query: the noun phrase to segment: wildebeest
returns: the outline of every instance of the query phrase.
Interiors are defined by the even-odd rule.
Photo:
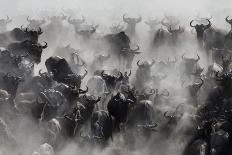
[[[139,46],[137,46],[137,49],[131,49],[130,44],[130,38],[124,33],[126,32],[122,32],[115,34],[111,34],[107,35],[102,38],[103,42],[106,42],[109,47],[107,48],[110,52],[112,56],[116,58],[119,62],[119,64],[127,65],[126,66],[126,68],[131,68],[132,63],[135,55],[140,54],[140,52],[136,52],[139,50]]]
[[[28,18],[30,17],[28,15],[27,20],[29,23],[27,27],[31,29],[37,29],[42,26],[42,25],[46,23],[46,20],[44,18],[40,20],[32,19]]]
[[[136,71],[136,76],[135,85],[138,90],[140,90],[144,88],[146,84],[147,83],[151,80],[152,76],[151,75],[151,67],[155,64],[155,60],[151,60],[153,61],[150,63],[146,61],[144,61],[141,65],[140,63],[140,59],[137,63],[138,69]]]
[[[0,19],[0,33],[6,32],[7,30],[7,25],[12,22],[12,18],[11,20],[7,15],[7,18],[5,19]]]
[[[135,102],[130,99],[125,98],[125,95],[121,93],[117,93],[116,95],[112,95],[110,101],[108,103],[107,108],[109,112],[110,115],[114,117],[114,125],[116,130],[119,131],[120,131],[123,124],[127,122],[126,121],[128,116],[129,111],[131,107],[134,103]]]
[[[85,18],[86,17],[82,16],[82,19],[71,19],[71,16],[69,16],[68,20],[67,20],[69,24],[73,25],[75,32],[78,32],[80,28],[81,24],[83,24],[85,22]]]
[[[83,75],[78,75],[74,74],[69,65],[67,61],[63,58],[57,56],[55,57],[51,57],[46,60],[45,64],[47,69],[49,73],[52,73],[53,79],[58,82],[61,82],[68,85],[69,86],[71,86],[79,88],[81,87],[81,81],[87,74],[87,70],[86,73]]]
[[[43,33],[40,27],[38,30],[29,30],[27,27],[26,29],[20,28],[22,29],[18,28],[14,28],[13,30],[5,32],[0,34],[0,46],[2,47],[6,47],[11,43],[19,41],[24,41],[28,40],[33,42],[35,43],[39,42],[38,41],[39,36]]]
[[[127,27],[125,31],[127,35],[133,38],[135,37],[136,33],[136,24],[140,23],[142,21],[142,17],[141,16],[138,18],[132,18],[126,17],[125,13],[123,16],[123,20],[126,24],[127,22]]]
[[[20,83],[21,82],[25,81],[24,80],[22,77],[16,76],[13,75],[9,73],[5,74],[6,73],[1,73],[0,78],[0,88],[7,91],[11,96],[12,99],[14,99],[16,95],[18,86]]]
[[[96,111],[92,114],[91,119],[91,134],[89,136],[85,136],[81,135],[81,137],[86,139],[88,141],[93,144],[98,144],[104,146],[107,142],[107,140],[111,137],[112,139],[113,127],[113,123],[112,119],[109,114],[105,111]]]
[[[108,91],[112,92],[115,88],[117,83],[121,81],[123,78],[123,76],[121,72],[119,73],[120,75],[118,77],[114,75],[109,75],[104,73],[104,69],[101,73],[101,77],[103,78],[106,84],[107,88]]]
[[[198,54],[196,59],[192,58],[188,58],[184,57],[184,53],[182,56],[182,63],[180,65],[181,68],[180,71],[182,75],[182,76],[186,76],[189,77],[194,74],[197,69],[201,67],[199,65],[198,62],[200,60],[200,56]],[[202,69],[201,72],[203,71]]]
[[[48,47],[46,42],[45,41],[45,45],[40,45],[42,44],[31,42],[33,41],[26,40],[26,41],[14,43],[9,44],[7,47],[7,49],[13,53],[13,54],[18,55],[26,55],[28,54],[27,60],[28,59],[32,62],[37,64],[41,62],[41,58],[43,49],[47,48]]]
[[[200,47],[203,47],[204,34],[205,30],[209,29],[211,27],[211,23],[209,19],[205,19],[209,22],[208,23],[207,25],[202,24],[198,25],[200,24],[193,25],[194,20],[191,21],[190,24],[191,27],[195,28],[197,35],[197,40]]]

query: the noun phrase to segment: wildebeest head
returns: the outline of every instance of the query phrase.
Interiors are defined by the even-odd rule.
[[[76,33],[82,36],[83,37],[85,38],[83,39],[89,39],[96,31],[99,26],[100,25],[90,25],[90,27],[89,25],[87,29],[82,29],[80,30],[76,29]]]
[[[110,26],[110,31],[114,34],[122,32],[124,30],[124,26],[123,26],[119,24],[114,24],[116,23],[112,24],[111,28]]]
[[[88,109],[93,109],[96,103],[98,103],[101,99],[101,97],[96,98],[95,96],[87,94],[83,94],[85,95],[80,96],[79,101]]]
[[[77,86],[75,87],[80,88],[81,84],[81,82],[85,77],[88,73],[88,72],[86,69],[85,72],[83,75],[69,74],[64,78],[64,82],[68,84],[68,85],[72,87]]]
[[[132,18],[126,17],[125,13],[123,16],[123,21],[130,25],[135,26],[136,24],[141,22],[142,21],[142,17],[140,16],[137,18]]]
[[[175,27],[181,22],[174,16],[170,16],[164,15],[166,16],[162,19],[161,24],[167,28],[168,29],[171,27]]]
[[[45,41],[45,45],[40,45],[42,44],[32,42],[32,41],[27,40],[21,43],[22,50],[23,49],[25,49],[26,53],[28,52],[29,56],[29,59],[31,59],[31,61],[36,63],[40,63],[41,59],[41,57],[43,49],[47,48],[48,47],[46,42]],[[15,50],[17,50],[16,48]]]
[[[150,31],[153,32],[156,28],[156,27],[162,22],[157,19],[150,19],[147,21],[145,21],[145,25],[146,24],[150,27]]]
[[[132,101],[132,100],[125,97],[125,95],[119,92],[115,95],[114,93],[111,97],[110,101],[108,103],[107,108],[109,112],[109,114],[115,117],[116,121],[119,124],[116,124],[117,127],[120,131],[120,123],[124,123],[126,121],[129,110],[130,109],[133,104],[134,106],[134,101]]]
[[[42,20],[30,19],[28,15],[27,20],[29,23],[28,27],[32,28],[35,29],[33,28],[38,28],[42,25],[46,23],[46,20],[43,18]]]
[[[203,39],[203,35],[205,30],[211,27],[211,23],[209,19],[205,19],[209,22],[208,23],[207,25],[202,24],[198,25],[200,24],[193,25],[194,20],[191,21],[190,24],[191,27],[195,28],[197,34],[197,38],[199,39]]]
[[[204,80],[200,78],[201,82],[196,82],[186,88],[190,89],[189,90],[189,94],[190,92],[191,97],[196,97],[197,92],[198,92],[203,85],[204,84]]]
[[[115,87],[117,83],[118,82],[122,80],[123,79],[123,75],[120,71],[119,74],[121,75],[118,76],[106,74],[104,73],[104,69],[101,73],[101,77],[103,78],[106,83],[106,85],[109,90],[113,90]]]
[[[68,23],[72,24],[75,28],[76,29],[78,29],[82,23],[83,24],[85,22],[85,18],[86,17],[82,16],[82,19],[71,19],[71,16],[69,16],[68,21],[67,19]]]
[[[184,32],[184,29],[183,28],[179,26],[179,29],[172,29],[171,25],[168,29],[168,30],[172,35],[173,39],[177,39],[178,35]]]
[[[150,63],[146,61],[144,61],[144,62],[140,64],[140,59],[137,63],[138,69],[136,71],[136,79],[141,81],[138,83],[143,83],[142,81],[146,82],[151,79],[151,67],[155,64],[155,60],[151,60],[153,61]]]
[[[50,73],[44,72],[43,74],[41,70],[39,70],[39,75],[41,79],[41,81],[45,87],[46,86],[48,88],[52,86],[52,81],[53,83],[52,77],[48,74]]]
[[[17,40],[22,41],[29,40],[33,42],[37,43],[38,41],[39,36],[43,33],[41,28],[39,26],[38,30],[30,30],[27,28],[23,29],[21,26],[21,29],[15,29],[15,33],[14,35]]]
[[[125,31],[126,31],[129,36],[131,36],[135,35],[135,32],[136,24],[141,22],[142,21],[142,17],[141,16],[137,18],[132,18],[126,17],[125,13],[123,16],[123,20],[126,24],[127,22],[127,27]]]
[[[197,65],[199,60],[200,60],[200,58],[198,54],[196,59],[192,58],[188,58],[184,57],[184,53],[182,56],[183,63],[184,67],[183,65],[184,69],[185,67],[184,72],[187,74],[192,74],[193,72],[193,71]]]
[[[7,30],[7,24],[11,23],[12,22],[12,18],[11,20],[7,15],[7,18],[5,19],[0,19],[0,31],[3,32]]]
[[[68,17],[63,14],[59,16],[56,16],[48,17],[49,20],[54,23],[60,22],[66,19]]]
[[[142,62],[142,64],[140,64],[140,59],[138,62],[137,60],[137,65],[139,70],[143,71],[148,72],[150,73],[151,71],[151,67],[155,64],[155,60],[151,60],[153,61],[151,63],[147,63],[149,62],[147,61]]]
[[[123,48],[121,52],[121,56],[124,57],[122,58],[126,60],[126,68],[131,68],[132,67],[132,63],[135,55],[139,54],[142,52],[137,52],[140,48],[138,45],[136,49],[127,48]]]

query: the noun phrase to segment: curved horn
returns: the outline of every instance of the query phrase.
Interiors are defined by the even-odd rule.
[[[228,15],[225,19],[227,23],[232,24],[232,19],[229,20],[229,16]]]
[[[126,15],[125,13],[123,16],[123,21],[126,22],[130,22],[127,20],[129,19],[125,17]]]
[[[86,69],[84,75],[81,76],[81,80],[82,78],[83,80],[88,73],[88,71]]]
[[[39,70],[39,75],[42,76],[42,69]]]
[[[116,79],[119,81],[123,79],[123,75],[122,72],[119,72],[120,76]]]
[[[201,78],[200,77],[201,83],[199,85],[200,89],[204,83],[204,80]]]
[[[166,27],[167,27],[171,26],[169,24],[164,22],[165,21],[165,17],[163,20],[162,18],[161,24]]]
[[[135,52],[141,49],[140,48],[137,44],[137,48],[133,50],[130,51]]]
[[[23,25],[20,26],[21,30],[23,30]]]
[[[44,49],[48,47],[47,44],[48,46],[47,42],[44,41],[45,45],[41,47]]]
[[[7,14],[7,20],[6,18],[7,23],[11,23],[12,22],[12,18],[11,20]]]
[[[139,64],[140,60],[137,61],[137,66],[140,67],[142,66]]]
[[[39,27],[38,33],[39,35],[43,33],[41,27]]]
[[[210,27],[211,27],[211,21],[209,19],[205,19],[209,22],[208,23],[205,27],[206,29]]]
[[[183,60],[185,60],[185,56],[184,58],[185,53],[181,56]]]
[[[195,24],[195,26],[191,24],[195,21],[193,19],[190,23],[190,26],[195,28],[196,26]]]
[[[30,22],[31,22],[31,19],[30,21],[29,16],[27,16],[27,21]]]
[[[101,75],[103,78],[106,77],[104,73],[104,69],[101,73]]]
[[[197,53],[197,57],[199,57],[194,61],[198,62],[200,59],[199,55]]]
[[[101,99],[101,97],[98,97],[95,101],[95,103],[99,102]]]
[[[155,64],[155,60],[153,58],[152,61],[150,65],[150,67],[154,65]]]
[[[131,69],[128,75],[129,76],[131,76]]]
[[[24,32],[28,32],[28,28],[26,28]]]
[[[88,87],[86,85],[86,90],[79,89],[79,94],[86,94],[88,91]]]

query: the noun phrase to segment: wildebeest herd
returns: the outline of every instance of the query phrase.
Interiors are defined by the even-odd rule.
[[[232,29],[228,31],[213,27],[213,17],[189,19],[189,28],[194,28],[189,32],[183,27],[177,17],[165,15],[162,19],[150,19],[144,22],[150,29],[149,45],[145,48],[139,44],[139,35],[136,30],[137,24],[141,24],[144,19],[140,16],[136,18],[131,18],[125,14],[121,17],[125,25],[113,23],[107,34],[101,34],[98,30],[101,25],[87,24],[84,15],[80,19],[69,16],[64,15],[37,19],[26,17],[28,25],[17,27],[11,30],[7,30],[7,25],[15,20],[8,18],[0,20],[0,111],[0,149],[2,154],[23,154],[39,155],[72,154],[68,150],[70,143],[85,154],[94,154],[95,150],[109,154],[116,155],[137,153],[142,154],[171,154],[194,155],[232,155],[232,72],[231,68],[232,44]],[[198,53],[190,59],[188,51],[183,52],[177,51],[189,41],[196,45]],[[61,41],[69,42],[64,22],[72,28],[75,40],[72,45],[61,45]],[[232,20],[227,16],[224,24],[228,24],[232,27]],[[36,72],[37,64],[44,66],[38,73]],[[175,147],[171,152],[166,151],[170,145]],[[204,67],[200,62],[206,57],[206,63]],[[167,56],[158,60],[161,55]],[[48,52],[51,56],[45,56]]]

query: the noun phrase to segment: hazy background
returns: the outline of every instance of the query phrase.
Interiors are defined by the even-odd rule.
[[[66,15],[72,15],[72,17],[79,17],[83,14],[86,18],[86,22],[90,24],[99,24],[99,30],[105,34],[109,32],[108,26],[115,22],[122,22],[122,16],[125,12],[129,16],[136,17],[141,15],[143,19],[141,23],[137,25],[137,31],[139,34],[140,40],[139,44],[142,48],[142,52],[147,53],[143,51],[144,43],[147,39],[149,27],[143,23],[150,17],[162,19],[164,14],[176,16],[180,19],[181,25],[185,26],[185,31],[190,31],[189,22],[198,15],[203,17],[206,16],[213,16],[212,22],[214,26],[228,31],[230,27],[225,22],[225,17],[230,15],[232,18],[232,0],[0,0],[0,18],[5,18],[7,14],[14,20],[9,26],[10,29],[16,26],[27,25],[26,18],[28,15],[32,18],[38,18],[45,17],[49,15],[61,15],[62,12]],[[155,154],[161,154],[161,152],[166,152],[162,154],[173,154],[173,149],[179,145],[179,140],[183,139],[174,137],[176,145],[171,145],[167,150],[165,141],[161,145],[153,148],[160,148]],[[71,144],[65,148],[61,154],[73,155],[74,154],[81,154],[80,152],[76,152],[78,146]],[[180,50],[187,51],[192,51],[196,57],[196,48],[190,42],[191,46],[186,45]],[[174,81],[169,80],[165,87],[169,86],[169,84],[173,87]],[[41,64],[43,65],[45,59],[50,55],[45,53]],[[65,44],[69,42],[72,39],[64,39]],[[53,48],[48,48],[49,53],[53,53]],[[202,56],[200,63],[204,63]],[[73,28],[70,24],[68,28]],[[157,139],[158,143],[162,140]],[[146,58],[150,60],[151,56]],[[144,58],[144,54],[140,56]],[[144,154],[140,152],[136,154]],[[28,145],[31,141],[29,139]],[[192,47],[192,49],[188,48]]]

